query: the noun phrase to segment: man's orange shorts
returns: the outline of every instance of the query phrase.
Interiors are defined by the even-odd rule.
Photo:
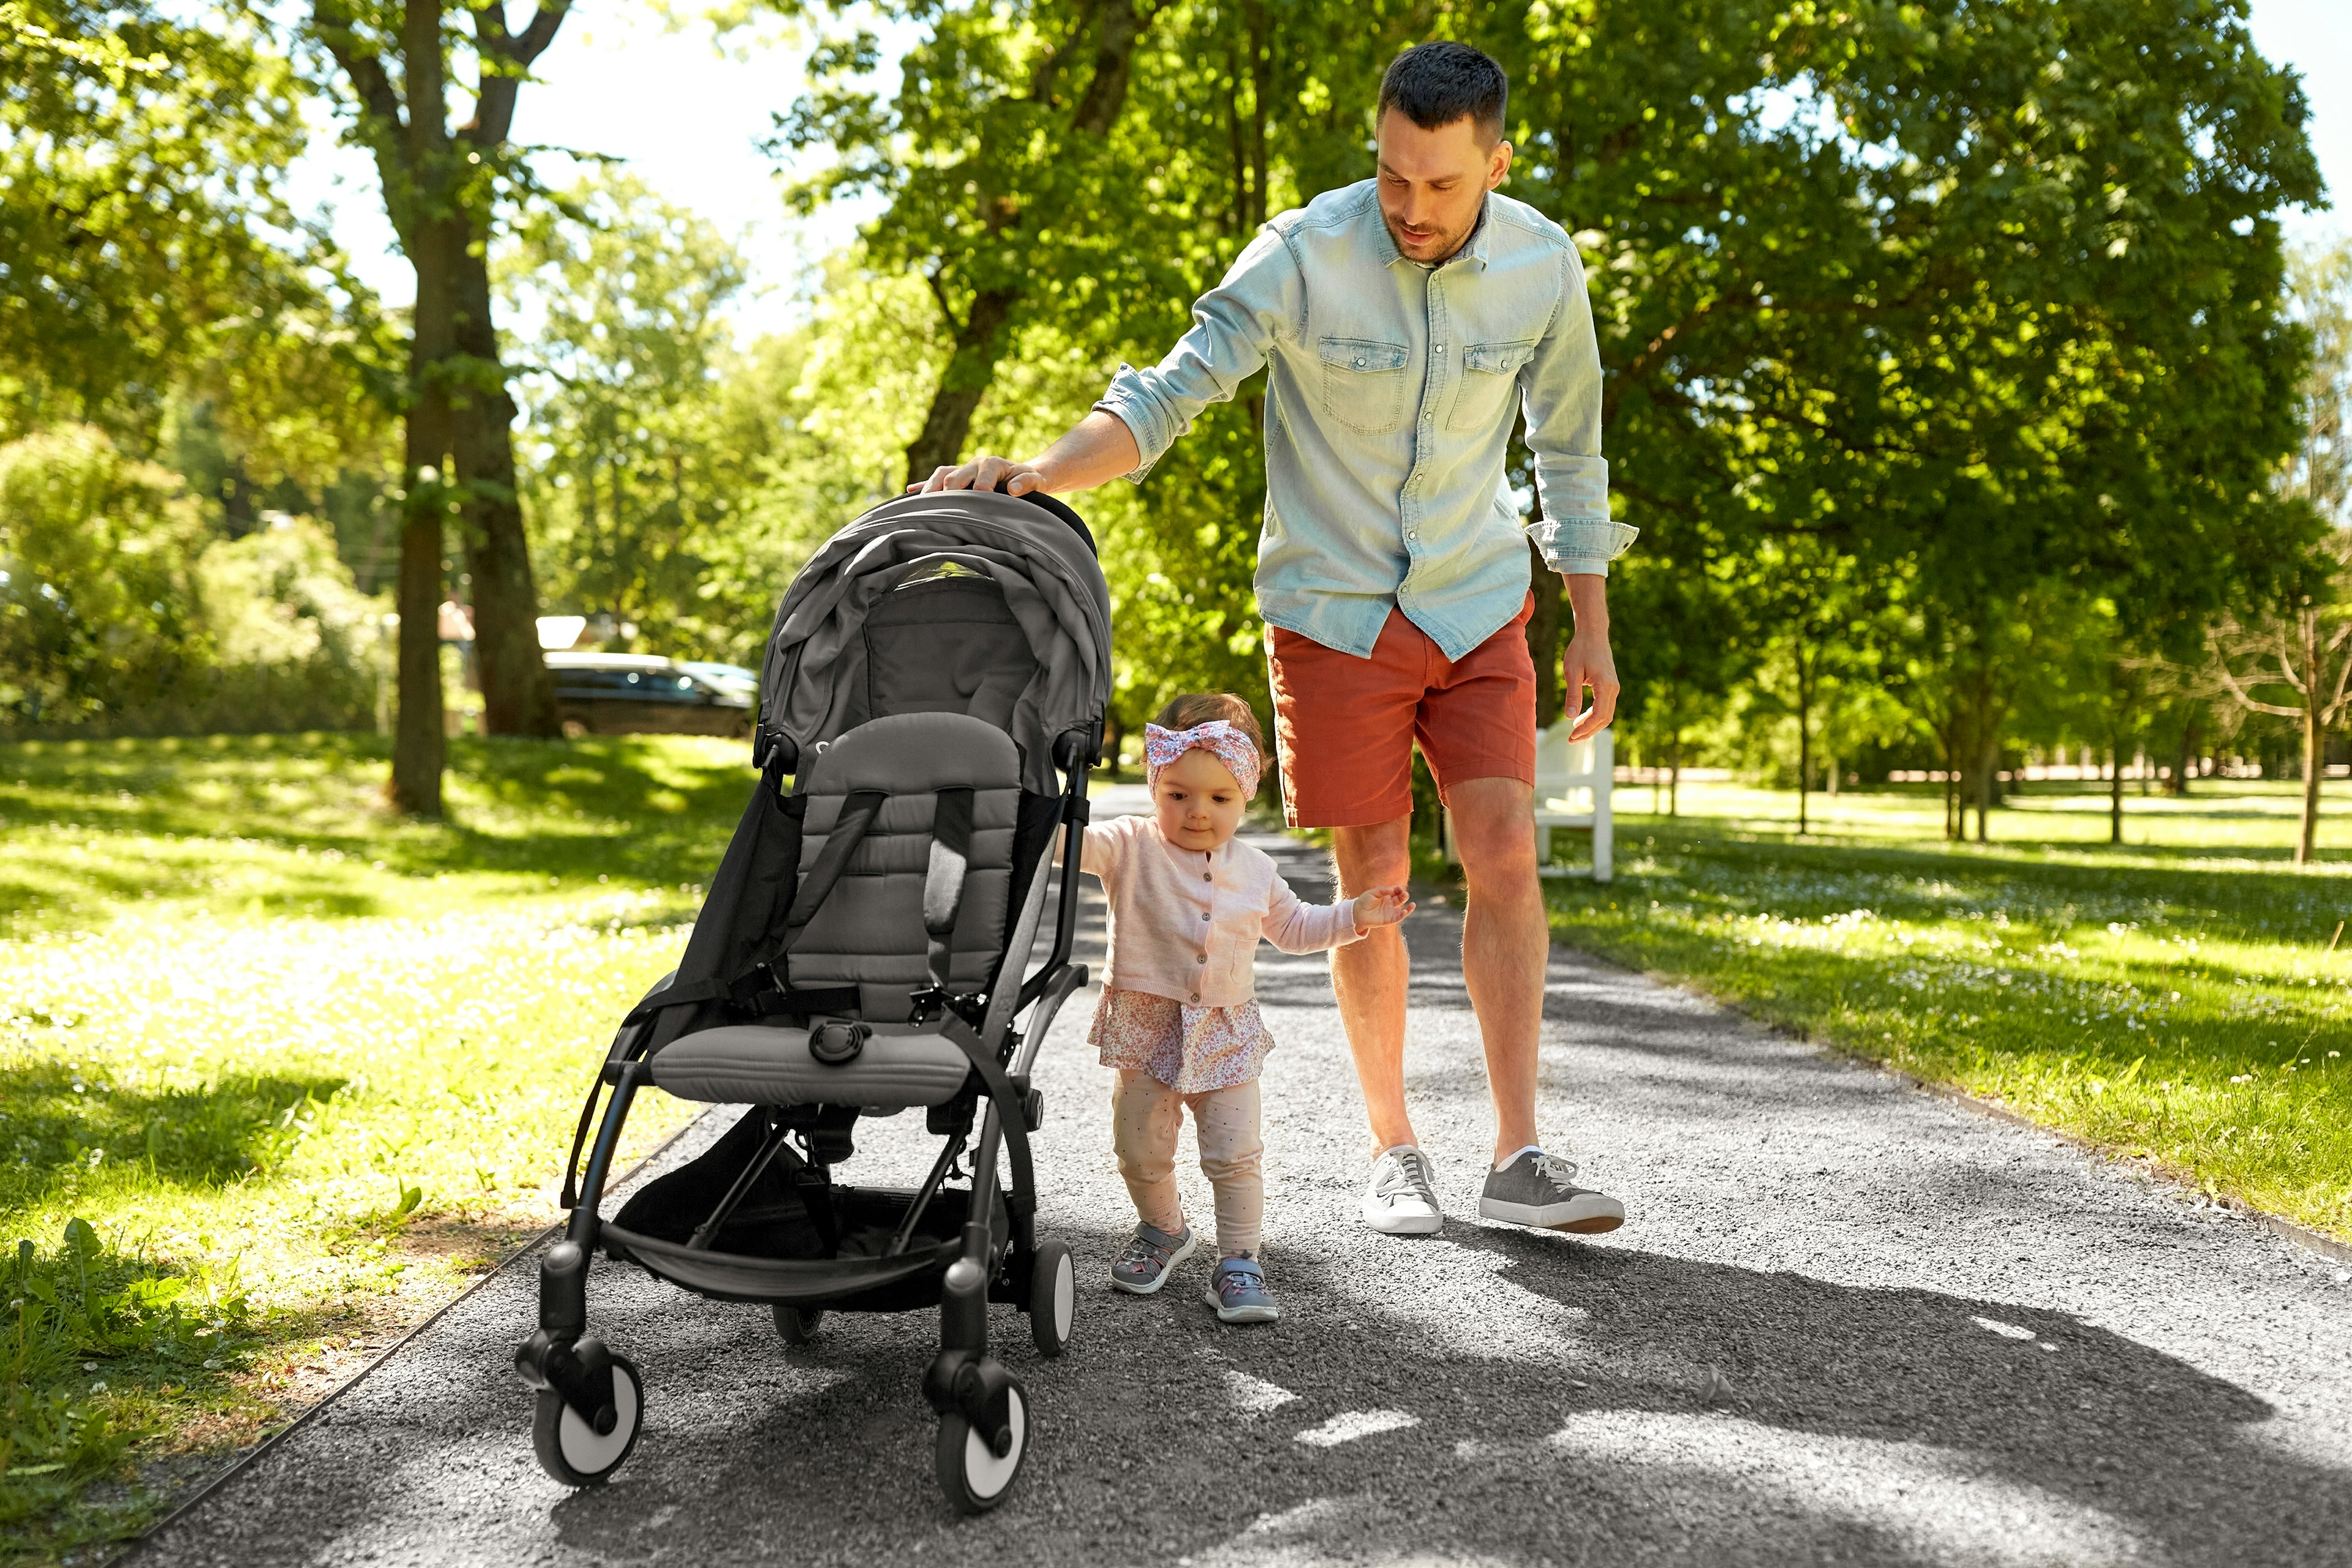
[[[1457,660],[1448,660],[1431,637],[1392,607],[1369,659],[1339,652],[1283,627],[1271,627],[1268,660],[1286,820],[1294,826],[1365,826],[1411,816],[1412,750],[1416,741],[1428,759],[1443,799],[1463,780],[1508,776],[1533,784],[1535,773],[1535,677],[1525,633],[1533,603],[1531,595],[1513,620]]]

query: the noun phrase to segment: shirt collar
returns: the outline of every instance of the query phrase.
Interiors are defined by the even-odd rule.
[[[1488,191],[1481,203],[1479,214],[1469,239],[1452,256],[1438,264],[1411,263],[1433,270],[1458,261],[1474,264],[1483,271],[1487,266],[1491,226],[1489,220],[1493,193]],[[1376,188],[1368,205],[1375,234],[1378,259],[1383,269],[1407,258],[1397,247],[1380,207]]]

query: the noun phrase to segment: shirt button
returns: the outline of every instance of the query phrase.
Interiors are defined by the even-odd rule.
[[[1210,881],[1213,879],[1212,875],[1208,873],[1203,873],[1203,881]]]
[[[1442,353],[1445,351],[1445,345],[1441,342],[1434,345],[1434,352]]]
[[[1363,356],[1357,356],[1354,361],[1354,366],[1360,369],[1365,367],[1367,363],[1367,359]]]
[[[1204,963],[1207,956],[1205,952],[1196,952],[1196,963]]]
[[[1205,921],[1211,920],[1211,915],[1209,911],[1202,911],[1200,918]]]
[[[1196,992],[1190,994],[1190,1001],[1196,1004],[1200,1001],[1200,994]]]

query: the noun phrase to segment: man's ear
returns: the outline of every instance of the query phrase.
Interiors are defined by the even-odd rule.
[[[1491,191],[1498,187],[1507,180],[1512,159],[1513,148],[1507,141],[1498,141],[1490,154],[1486,183],[1486,188]]]

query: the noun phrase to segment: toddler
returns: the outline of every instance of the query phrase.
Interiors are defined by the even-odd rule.
[[[1335,906],[1306,905],[1288,888],[1267,854],[1233,838],[1260,779],[1263,739],[1249,706],[1230,693],[1178,697],[1146,731],[1146,759],[1154,815],[1119,818],[1086,829],[1082,869],[1102,879],[1109,905],[1108,977],[1088,1037],[1118,1076],[1112,1097],[1115,1153],[1140,1223],[1109,1273],[1113,1288],[1134,1294],[1153,1294],[1199,1242],[1182,1213],[1172,1168],[1182,1109],[1192,1109],[1203,1171],[1213,1188],[1220,1257],[1207,1297],[1223,1322],[1271,1321],[1279,1316],[1259,1258],[1263,1194],[1258,1075],[1272,1042],[1253,997],[1253,954],[1261,935],[1286,953],[1327,950],[1360,939],[1373,926],[1398,923],[1412,910],[1403,887],[1377,888]]]

